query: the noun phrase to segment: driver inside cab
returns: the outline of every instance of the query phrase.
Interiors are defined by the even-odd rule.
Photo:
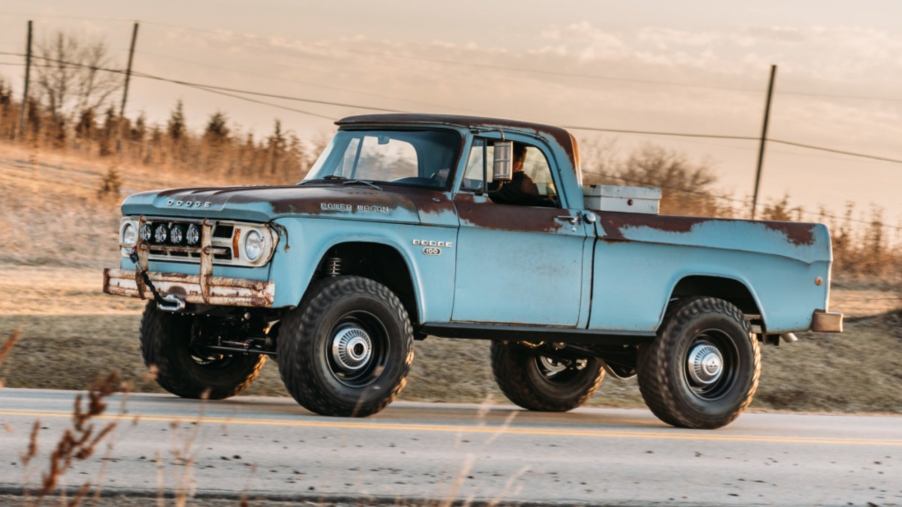
[[[555,207],[554,201],[540,194],[537,186],[530,176],[524,170],[524,165],[527,153],[527,145],[515,142],[513,146],[512,177],[509,182],[501,183],[499,188],[489,193],[489,198],[497,204],[501,204]]]

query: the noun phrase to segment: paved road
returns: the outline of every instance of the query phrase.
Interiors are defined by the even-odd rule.
[[[401,499],[467,499],[513,503],[645,505],[652,503],[671,504],[868,505],[902,505],[902,417],[771,414],[746,414],[730,427],[715,431],[676,430],[663,425],[644,410],[582,409],[566,414],[527,413],[510,407],[451,404],[397,403],[379,415],[364,420],[314,417],[287,399],[254,397],[203,403],[162,395],[138,394],[126,399],[114,398],[104,419],[118,421],[112,450],[101,448],[88,464],[78,464],[64,479],[72,487],[100,477],[105,490],[151,494],[185,484],[203,495],[359,500],[363,503]],[[20,487],[27,476],[34,485],[47,465],[47,453],[69,422],[74,392],[39,390],[1,389],[0,402],[0,484],[8,490]],[[23,469],[20,456],[26,447],[34,419],[40,419],[39,458]],[[178,454],[192,458],[187,466]]]

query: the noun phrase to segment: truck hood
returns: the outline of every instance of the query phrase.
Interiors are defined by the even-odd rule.
[[[123,215],[169,216],[178,217],[204,217],[265,222],[286,216],[311,216],[405,223],[421,223],[428,220],[429,216],[447,211],[454,212],[448,193],[420,188],[384,185],[381,190],[360,186],[336,185],[316,185],[294,186],[279,186],[189,188],[144,192],[129,196],[122,205]]]

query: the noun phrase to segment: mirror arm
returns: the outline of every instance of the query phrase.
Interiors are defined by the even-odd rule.
[[[483,170],[482,187],[481,191],[479,195],[483,195],[487,194],[487,141],[484,139],[482,139],[482,160]]]

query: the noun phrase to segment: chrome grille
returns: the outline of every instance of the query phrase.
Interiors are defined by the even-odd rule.
[[[200,263],[202,238],[196,245],[187,245],[187,241],[183,239],[180,244],[174,244],[171,240],[171,234],[168,234],[165,242],[157,242],[153,234],[150,241],[146,241],[149,260],[162,261]],[[234,224],[222,222],[215,222],[211,239],[214,264],[227,265],[233,264],[238,256],[234,250],[236,246],[234,238],[237,229]],[[154,232],[161,224],[170,232],[174,226],[181,226],[186,230],[189,225],[193,224],[199,227],[203,221],[199,220],[170,219],[162,218],[147,218],[142,225],[148,225]]]

